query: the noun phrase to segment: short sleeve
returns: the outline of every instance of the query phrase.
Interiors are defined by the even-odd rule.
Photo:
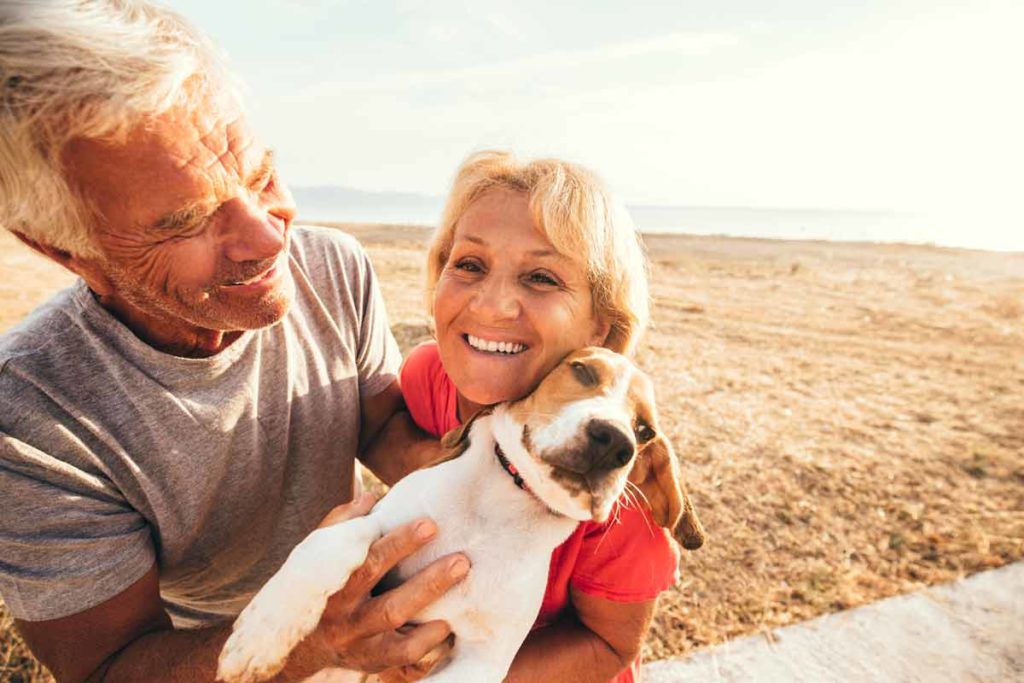
[[[400,382],[404,400],[414,422],[422,429],[438,438],[458,426],[457,407],[457,393],[443,367],[436,342],[421,343],[411,351],[402,366]]]
[[[149,525],[145,519],[121,497],[111,483],[101,476],[78,469],[8,435],[0,433],[0,489],[3,493],[3,511],[0,515],[0,594],[14,618],[32,621],[54,619],[83,611],[117,595],[139,579],[156,561]]]
[[[364,281],[352,289],[363,293],[359,314],[360,325],[357,358],[360,391],[369,396],[373,396],[386,388],[397,376],[401,361],[401,353],[390,329],[385,306],[376,276],[366,252],[360,249],[360,255],[363,261],[359,272]]]
[[[666,531],[657,525],[646,508],[633,504],[627,505],[620,502],[617,506],[617,511],[608,522],[601,524],[590,524],[585,534],[570,583],[575,588],[589,595],[619,602],[639,602],[653,599],[676,582],[678,573],[678,553],[673,546]]]

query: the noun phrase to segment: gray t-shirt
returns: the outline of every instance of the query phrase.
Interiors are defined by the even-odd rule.
[[[357,486],[355,459],[359,437],[360,398],[381,392],[396,378],[400,357],[368,258],[352,237],[330,229],[295,227],[291,236],[290,266],[297,290],[293,306],[279,324],[245,333],[221,353],[201,360],[165,355],[142,342],[98,304],[82,282],[58,294],[0,340],[0,594],[15,618],[41,621],[80,612],[120,593],[158,562],[161,594],[177,627],[201,626],[235,615],[331,507],[351,499]]]

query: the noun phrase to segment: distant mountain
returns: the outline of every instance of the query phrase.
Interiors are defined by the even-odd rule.
[[[444,199],[435,196],[398,192],[373,192],[338,186],[300,186],[291,188],[296,201],[300,220],[339,221],[433,224],[439,219]]]
[[[646,233],[676,233],[706,235],[723,235],[781,239],[817,239],[846,241],[932,243],[950,246],[1004,250],[1022,250],[1024,242],[994,235],[969,233],[957,226],[942,230],[932,219],[916,215],[885,211],[845,211],[841,210],[635,205],[630,205],[629,210],[639,230]],[[302,186],[292,188],[298,207],[298,220],[308,222],[346,222],[433,226],[437,224],[443,207],[443,197],[401,192],[373,192],[338,186]]]

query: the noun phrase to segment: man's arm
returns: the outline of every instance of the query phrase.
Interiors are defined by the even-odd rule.
[[[275,682],[298,681],[329,665],[371,672],[415,662],[447,637],[451,630],[440,621],[397,630],[464,577],[469,563],[462,555],[438,559],[402,586],[372,598],[369,591],[391,567],[429,542],[437,530],[431,521],[422,520],[397,528],[372,544],[366,562],[351,576],[345,587],[330,599],[320,626],[295,649]],[[101,681],[206,682],[214,680],[218,655],[230,632],[230,624],[195,630],[174,630],[160,600],[157,570],[154,564],[144,576],[120,594],[95,607],[67,617],[39,622],[17,621],[17,626],[35,655],[52,671],[59,682]],[[367,497],[334,509],[320,526],[337,523],[369,512],[373,498]]]
[[[405,409],[400,387],[396,380],[380,393],[362,400],[361,405],[362,410],[359,460],[379,479],[390,486],[417,469],[436,463],[445,456],[446,452],[437,439],[419,429]]]

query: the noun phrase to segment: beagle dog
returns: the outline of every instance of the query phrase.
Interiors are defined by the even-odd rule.
[[[446,620],[456,637],[449,661],[427,677],[433,682],[501,682],[530,630],[542,603],[552,551],[569,537],[580,521],[606,521],[627,486],[650,506],[654,520],[688,550],[701,547],[705,534],[679,477],[678,465],[667,438],[659,431],[651,380],[626,358],[607,349],[592,347],[569,354],[528,397],[487,410],[444,438],[450,458],[400,480],[368,515],[316,530],[303,540],[239,616],[219,658],[218,679],[227,683],[252,682],[271,677],[282,668],[291,650],[318,625],[328,597],[342,588],[352,572],[364,562],[369,546],[389,530],[418,518],[431,517],[439,528],[435,540],[397,566],[390,578],[401,583],[437,558],[455,552],[468,554],[473,568],[467,578],[419,615],[424,620]]]

